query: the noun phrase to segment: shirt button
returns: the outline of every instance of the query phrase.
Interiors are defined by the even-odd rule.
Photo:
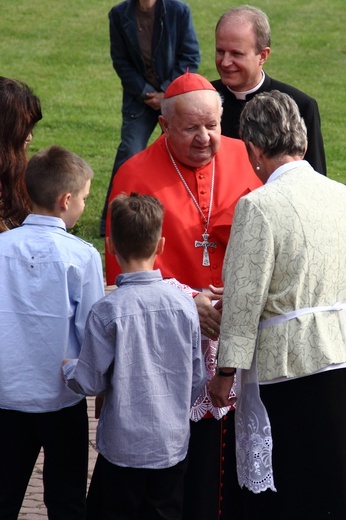
[[[203,195],[206,194],[206,190],[202,190],[199,192]]]

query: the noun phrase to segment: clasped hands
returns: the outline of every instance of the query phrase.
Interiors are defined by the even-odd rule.
[[[146,98],[148,98],[144,100],[144,103],[154,110],[160,110],[161,106],[161,102],[164,96],[164,92],[158,92],[154,91],[156,92],[150,92],[146,94]]]
[[[209,289],[197,294],[194,299],[199,315],[201,331],[204,335],[213,340],[217,340],[220,333],[220,329],[222,306],[222,300],[223,288],[218,288],[212,285],[209,285]],[[215,306],[211,303],[216,300]]]
[[[222,302],[223,288],[218,288],[209,284],[209,289],[200,293],[194,298],[198,311],[201,330],[203,334],[213,340],[217,340],[220,333],[220,328],[222,308]],[[234,405],[236,398],[229,398],[229,394],[234,380],[234,376],[226,377],[216,375],[208,382],[208,389],[214,406],[219,407],[225,407]],[[214,306],[211,302],[217,300]],[[225,371],[229,370],[225,367]]]

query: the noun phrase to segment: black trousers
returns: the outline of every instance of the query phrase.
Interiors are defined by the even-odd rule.
[[[84,520],[86,513],[86,494],[88,455],[88,421],[86,400],[84,399],[77,405],[54,412],[42,413],[27,413],[16,411],[0,409],[0,440],[1,452],[0,475],[0,520],[17,520],[27,487],[41,447],[44,449],[44,466],[43,470],[44,502],[47,508],[49,520]]]
[[[338,369],[286,382],[260,386],[260,392],[262,400],[267,409],[271,423],[273,442],[273,464],[274,480],[277,493],[270,490],[257,494],[252,493],[247,490],[242,491],[245,520],[346,520],[346,369]]]
[[[94,484],[92,480],[91,486],[95,485],[95,477],[97,477],[96,485],[93,491],[97,491],[97,495],[92,492],[93,487],[89,490],[88,505],[88,518],[111,520],[180,520],[182,514],[183,492],[183,481],[187,463],[186,459],[174,466],[166,469],[153,469],[122,467],[112,464],[99,454],[95,468]]]

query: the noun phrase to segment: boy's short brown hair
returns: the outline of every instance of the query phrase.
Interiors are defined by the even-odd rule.
[[[28,164],[25,177],[28,194],[33,203],[52,212],[56,202],[60,195],[68,192],[75,196],[85,185],[85,183],[93,177],[93,172],[89,164],[83,159],[74,153],[66,149],[59,146],[54,145],[49,148],[40,151],[31,157]]]
[[[158,242],[161,236],[164,208],[160,201],[155,197],[147,195],[143,195],[133,192],[129,196],[125,194],[118,195],[110,204],[111,232],[111,239],[115,247],[117,253],[126,261],[133,259],[147,259],[154,253]]]

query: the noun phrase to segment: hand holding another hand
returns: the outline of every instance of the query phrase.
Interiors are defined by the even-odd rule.
[[[149,106],[154,110],[160,110],[161,106],[161,101],[164,97],[164,93],[162,92],[151,92],[146,94],[147,99],[143,101],[145,104]]]
[[[208,384],[208,388],[209,392],[212,402],[215,407],[225,407],[233,405],[237,401],[236,397],[230,398],[229,397],[230,392],[233,385],[234,379],[234,373],[228,377],[223,377],[217,374],[212,378]]]
[[[203,334],[215,341],[219,337],[221,320],[222,300],[223,288],[217,288],[211,285],[210,285],[208,290],[202,292],[196,295],[194,299],[199,314],[201,330]],[[217,300],[215,305],[212,304],[213,300]]]

